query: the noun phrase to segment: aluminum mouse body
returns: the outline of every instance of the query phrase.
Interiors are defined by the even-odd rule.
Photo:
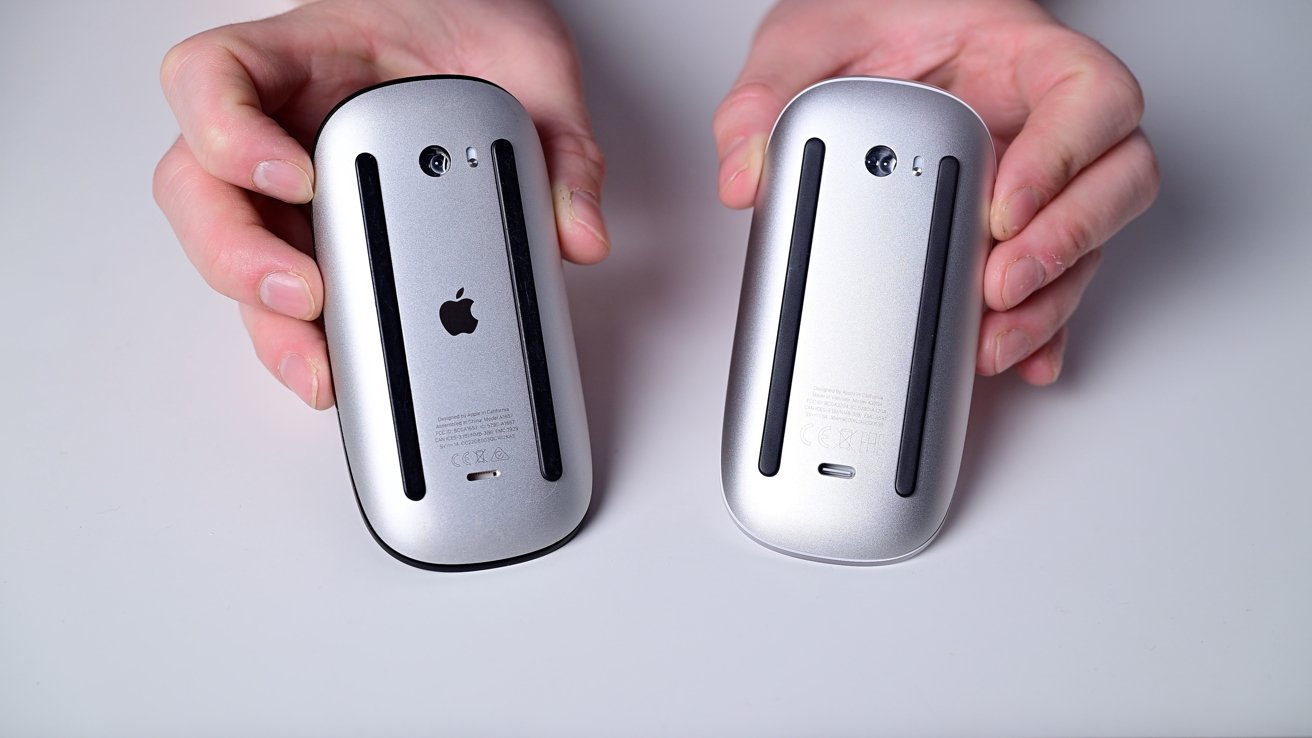
[[[808,559],[847,564],[886,564],[912,557],[930,543],[942,525],[956,484],[967,423],[982,305],[982,273],[990,241],[987,213],[996,164],[991,137],[980,117],[962,101],[932,86],[897,80],[850,77],[824,81],[802,92],[784,109],[771,135],[752,222],[727,397],[722,448],[722,482],[728,510],[742,531],[772,549]]]
[[[525,110],[509,93],[484,80],[444,76],[398,80],[363,90],[344,101],[327,116],[315,146],[316,192],[313,208],[316,254],[325,284],[324,318],[342,436],[360,510],[377,541],[396,558],[422,568],[459,570],[512,563],[552,550],[572,537],[589,507],[592,479],[589,439],[545,161],[536,129]]]

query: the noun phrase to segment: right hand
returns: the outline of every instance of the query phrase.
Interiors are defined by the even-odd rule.
[[[584,107],[577,58],[565,26],[548,5],[540,0],[501,0],[473,3],[456,0],[321,0],[279,16],[210,30],[183,41],[166,54],[161,73],[162,86],[182,133],[155,171],[154,195],[193,264],[213,289],[239,302],[243,318],[262,364],[310,406],[324,410],[334,403],[324,332],[318,320],[323,302],[322,277],[312,257],[312,234],[305,207],[314,192],[314,171],[306,148],[330,108],[355,90],[393,78],[436,73],[462,74],[490,79],[517,97],[532,117],[542,138],[552,185],[562,256],[577,263],[595,263],[606,256],[610,248],[598,200],[605,167]]]
[[[724,204],[741,209],[754,203],[770,128],[791,98],[813,83],[832,76],[869,75],[921,80],[944,88],[975,107],[987,123],[1000,156],[989,222],[997,244],[990,252],[984,272],[985,303],[976,358],[977,373],[988,376],[1012,369],[1032,385],[1048,385],[1061,374],[1068,322],[1094,274],[1104,243],[1152,204],[1161,180],[1152,148],[1139,126],[1144,100],[1138,82],[1122,62],[1095,41],[1064,26],[1033,0],[781,0],[762,23],[739,79],[717,111],[714,126],[721,159],[720,196]]]

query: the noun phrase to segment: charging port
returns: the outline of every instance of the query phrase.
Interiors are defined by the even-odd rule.
[[[829,476],[844,479],[851,479],[855,477],[855,470],[853,467],[844,465],[827,463],[822,463],[818,469],[821,475]]]

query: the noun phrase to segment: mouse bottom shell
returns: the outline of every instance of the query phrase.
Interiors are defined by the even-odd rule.
[[[396,559],[428,569],[457,570],[512,564],[554,549],[573,537],[590,504],[592,477],[588,432],[545,160],[534,124],[519,102],[501,88],[480,79],[439,76],[397,80],[364,90],[342,102],[326,119],[315,146],[316,194],[313,206],[316,254],[324,279],[324,319],[343,441],[359,507],[374,538]]]
[[[841,78],[820,83],[799,94],[782,112],[769,142],[750,235],[727,395],[722,446],[722,483],[729,512],[742,531],[771,549],[803,558],[845,564],[885,564],[903,560],[925,549],[941,529],[956,485],[970,402],[982,301],[983,265],[990,243],[986,212],[996,165],[990,136],[977,114],[957,98],[924,84],[875,78]]]

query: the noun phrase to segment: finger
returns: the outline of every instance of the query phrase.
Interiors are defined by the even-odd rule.
[[[1073,313],[1095,272],[1102,253],[1096,250],[1069,270],[1067,274],[1014,309],[1003,312],[988,311],[983,315],[977,360],[977,371],[984,376],[999,374],[1030,356],[1038,349],[1049,343]]]
[[[604,156],[594,137],[583,95],[579,63],[567,28],[549,6],[542,4],[528,8],[530,24],[523,28],[514,27],[508,33],[523,33],[523,37],[496,40],[510,44],[520,52],[516,64],[492,81],[502,85],[522,103],[537,127],[542,142],[552,188],[555,214],[562,256],[570,261],[587,264],[602,261],[610,251],[610,242],[600,202],[605,171]]]
[[[1035,386],[1044,386],[1054,383],[1061,374],[1069,329],[1064,325],[1057,332],[1051,340],[1040,349],[1016,365],[1015,370],[1024,381]]]
[[[610,242],[600,203],[600,196],[605,169],[604,159],[600,148],[587,125],[586,117],[567,120],[546,120],[539,124],[543,138],[544,151],[551,180],[557,226],[562,256],[573,262],[587,264],[599,262],[609,254]],[[575,115],[585,115],[580,109]]]
[[[755,198],[768,137],[776,120],[788,102],[810,84],[833,75],[849,60],[862,53],[856,41],[870,42],[864,34],[853,33],[850,20],[840,13],[816,12],[806,3],[782,3],[773,9],[762,23],[745,64],[733,86],[714,113],[713,128],[720,163],[718,186],[720,198],[728,207],[743,208],[751,206]]]
[[[333,388],[327,355],[326,341],[322,329],[316,324],[298,320],[247,305],[240,305],[243,321],[252,340],[257,356],[269,371],[308,405],[316,409],[327,409],[334,404]]]
[[[156,169],[154,184],[155,198],[173,227],[189,259],[209,285],[220,293],[246,305],[260,306],[296,319],[311,320],[319,315],[323,297],[322,280],[316,264],[310,256],[276,237],[266,229],[247,193],[210,175],[196,162],[185,142],[180,139],[166,154]]]
[[[1025,103],[1032,111],[1000,163],[994,190],[991,224],[995,238],[1000,241],[1017,235],[1079,172],[1138,127],[1144,107],[1142,91],[1132,74],[1115,56],[1094,41],[1063,28],[1046,29],[1047,42],[1035,44],[1032,52],[1022,55],[1015,74]]]
[[[1006,310],[1016,306],[1037,290],[1051,283],[1089,252],[1100,247],[1128,223],[1146,210],[1156,197],[1160,182],[1160,175],[1151,145],[1141,131],[1137,131],[1080,173],[1017,237],[999,243],[990,253],[985,274],[985,301],[992,310]]]
[[[227,29],[217,29],[185,40],[167,52],[161,70],[161,83],[167,99],[180,124],[183,135],[199,163],[212,175],[235,186],[258,191],[288,203],[308,203],[313,193],[312,162],[303,147],[263,111],[261,90],[267,99],[275,90],[289,89],[304,81],[304,71],[284,64],[271,55],[263,53]],[[264,76],[260,90],[248,70],[259,70]]]

